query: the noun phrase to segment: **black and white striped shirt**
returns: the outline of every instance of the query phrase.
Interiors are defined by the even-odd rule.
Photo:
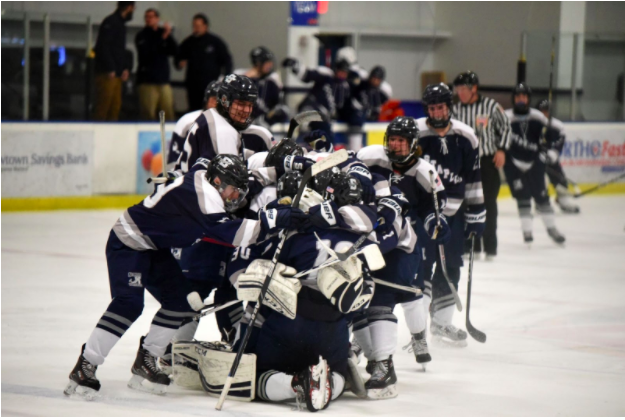
[[[465,105],[461,103],[454,105],[453,110],[456,119],[460,120],[474,129],[479,141],[479,152],[480,156],[493,156],[498,149],[508,150],[511,142],[510,135],[511,131],[510,126],[510,122],[503,109],[495,100],[480,95],[478,101],[472,104]]]

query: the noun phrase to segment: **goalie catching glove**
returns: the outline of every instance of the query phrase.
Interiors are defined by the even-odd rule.
[[[331,302],[340,312],[345,313],[353,312],[358,310],[369,303],[373,296],[373,287],[364,280],[362,262],[358,257],[352,256],[346,260],[323,268],[319,270],[317,278],[317,285],[319,289]]]
[[[263,304],[291,319],[295,318],[297,310],[297,295],[301,288],[301,284],[299,280],[292,277],[298,272],[295,268],[287,266],[278,262],[267,291]],[[254,302],[258,300],[261,289],[270,271],[272,264],[270,260],[258,259],[251,263],[243,274],[239,275],[236,285],[237,293],[237,298],[242,301]]]

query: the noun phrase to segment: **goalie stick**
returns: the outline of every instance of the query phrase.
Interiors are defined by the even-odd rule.
[[[215,408],[220,411],[222,408],[235,376],[240,362],[254,327],[255,321],[264,300],[272,278],[275,271],[282,248],[286,240],[287,232],[283,229],[280,233],[282,238],[277,247],[271,262],[271,267],[266,277],[250,319],[245,335],[243,337],[218,401]],[[321,172],[337,165],[347,160],[348,154],[346,150],[342,150],[332,154],[308,168],[305,172],[295,198],[292,203],[292,207],[297,208],[304,190],[308,182],[312,177]],[[296,127],[296,126],[288,129],[291,135]],[[307,114],[314,113],[319,118],[319,113],[311,111]]]
[[[486,334],[479,330],[474,327],[470,321],[470,308],[471,300],[472,278],[473,271],[474,251],[475,236],[472,233],[471,238],[471,243],[470,258],[468,272],[467,300],[466,302],[467,306],[466,311],[466,325],[468,333],[477,341],[481,343],[486,343]]]
[[[455,287],[451,281],[447,272],[444,245],[440,243],[438,246],[441,264],[441,268],[444,276],[452,293],[458,311],[462,312],[462,304]],[[433,234],[432,239],[436,239],[440,226],[440,215],[436,190],[435,178],[434,177],[434,172],[430,170],[429,172],[430,176],[430,180],[434,205],[437,228]]]

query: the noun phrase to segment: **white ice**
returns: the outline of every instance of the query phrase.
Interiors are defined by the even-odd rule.
[[[500,247],[496,262],[475,261],[472,323],[489,335],[484,345],[470,339],[467,349],[431,348],[433,359],[425,373],[419,369],[412,355],[400,349],[410,338],[400,312],[398,351],[395,356],[399,398],[385,401],[362,401],[348,393],[317,416],[331,415],[346,416],[494,416],[625,416],[625,196],[590,196],[579,200],[583,212],[578,216],[557,215],[558,228],[567,236],[566,248],[558,247],[549,239],[539,218],[534,219],[534,244],[530,250],[523,243],[515,203],[509,199],[500,201],[499,233]],[[142,316],[117,345],[97,373],[102,385],[100,401],[86,402],[64,397],[62,391],[81,347],[110,301],[104,248],[109,231],[121,211],[69,211],[2,214],[2,415],[57,416],[213,416],[217,415],[290,416],[296,414],[288,406],[264,403],[226,402],[223,412],[214,411],[215,399],[173,386],[166,396],[154,396],[129,389],[126,385],[141,335],[145,333],[158,304],[149,296]],[[204,318],[199,339],[218,339],[213,317]],[[461,295],[466,295],[466,269],[462,271]],[[455,324],[464,325],[464,314],[456,314]]]

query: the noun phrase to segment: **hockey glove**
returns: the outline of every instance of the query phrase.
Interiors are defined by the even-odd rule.
[[[329,228],[337,226],[338,214],[338,207],[336,203],[329,200],[309,208],[310,221],[313,226],[321,228]]]
[[[373,289],[363,279],[362,263],[355,255],[345,261],[320,269],[317,278],[317,285],[320,290],[340,312],[347,313],[356,311],[368,304],[373,296]]]
[[[288,57],[282,61],[282,66],[287,68],[291,68],[292,72],[296,75],[298,74],[300,65],[298,60],[294,58]]]
[[[285,172],[296,171],[303,172],[315,164],[315,161],[309,158],[304,157],[300,156],[294,156],[291,155],[280,158],[280,163],[275,166],[276,170],[277,178],[280,178]]]
[[[324,130],[312,130],[304,136],[304,141],[310,145],[314,151],[319,152],[333,152],[333,147],[332,142],[327,138]]]
[[[371,173],[365,168],[361,166],[353,166],[348,170],[348,174],[359,180],[362,188],[362,197],[363,203],[367,204],[374,203],[376,196],[376,192],[372,180]]]
[[[260,218],[262,226],[265,231],[271,231],[275,229],[280,229],[295,230],[307,228],[310,224],[309,216],[298,208],[294,208],[289,206],[285,206],[282,208],[276,208],[260,212]]]
[[[465,229],[464,233],[465,239],[469,239],[473,233],[477,238],[480,238],[484,232],[485,226],[486,212],[485,210],[479,213],[465,213]]]
[[[390,196],[381,198],[378,202],[377,212],[379,217],[383,219],[383,223],[380,225],[379,232],[385,234],[390,231],[394,222],[403,212],[402,204],[403,204],[401,196]]]
[[[271,308],[289,318],[294,320],[297,310],[297,295],[301,288],[301,284],[298,279],[292,277],[298,272],[295,268],[287,266],[278,262],[267,291],[263,304]],[[270,260],[256,259],[249,265],[244,273],[239,275],[235,286],[237,290],[237,300],[252,302],[258,301],[261,289],[270,271],[272,264]]]
[[[437,238],[433,238],[438,244],[446,243],[450,239],[451,235],[450,229],[444,215],[440,215],[440,227],[436,223],[436,217],[434,213],[432,213],[428,216],[427,216],[424,222],[424,227],[431,239],[438,228]]]
[[[558,151],[554,149],[550,149],[542,148],[542,149],[539,153],[539,158],[543,163],[550,164],[554,164],[558,161],[559,157],[559,155]]]

